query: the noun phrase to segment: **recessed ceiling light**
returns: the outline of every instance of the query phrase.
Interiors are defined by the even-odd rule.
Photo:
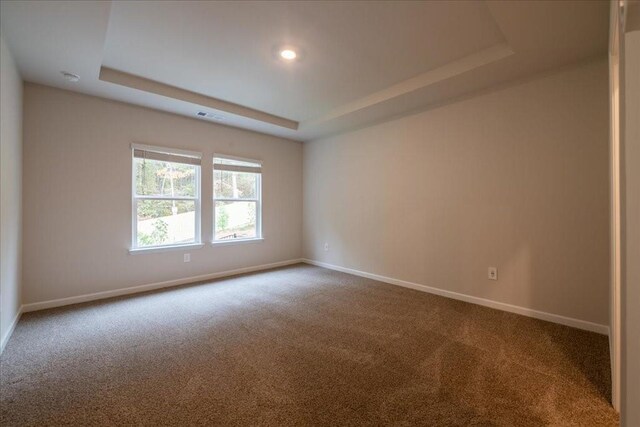
[[[70,82],[77,82],[81,79],[80,78],[78,75],[71,73],[63,71],[60,73],[63,75],[64,79]]]
[[[286,60],[291,61],[297,58],[298,55],[297,52],[291,49],[284,49],[279,52],[280,57]]]

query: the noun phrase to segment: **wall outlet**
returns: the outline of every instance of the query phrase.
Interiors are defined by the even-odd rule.
[[[329,244],[325,242],[324,246],[324,250],[327,251],[329,250]]]
[[[491,280],[498,280],[498,272],[497,267],[489,267],[488,270],[488,279]]]
[[[190,255],[189,253],[185,253],[183,258],[185,263],[190,262]]]

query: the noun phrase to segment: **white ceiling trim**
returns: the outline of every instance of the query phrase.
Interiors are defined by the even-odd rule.
[[[515,53],[507,43],[502,43],[472,54],[460,59],[424,73],[352,102],[335,109],[324,116],[304,123],[305,126],[318,125],[341,117],[400,96],[407,94],[461,74],[482,66],[505,58]]]
[[[471,54],[445,65],[429,71],[342,106],[317,119],[303,122],[303,126],[316,126],[406,94],[416,91],[490,63],[503,59],[514,54],[513,49],[506,43],[501,43],[484,50]],[[294,130],[298,129],[299,123],[295,121],[209,96],[179,88],[159,82],[103,66],[101,66],[99,80],[202,106]]]
[[[116,84],[143,91],[202,106],[275,125],[286,128],[296,130],[298,129],[298,122],[233,103],[208,96],[172,86],[162,83],[116,70],[102,66],[100,67],[99,80]]]

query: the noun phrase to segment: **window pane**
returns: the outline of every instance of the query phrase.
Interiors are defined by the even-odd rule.
[[[196,179],[198,166],[178,163],[167,162],[138,158],[134,158],[136,174],[136,195],[163,196],[190,197],[196,197],[196,193],[197,183]]]
[[[256,216],[256,202],[247,202],[243,201],[235,202],[223,202],[217,201],[215,204],[215,240],[228,240],[249,238],[253,238],[257,237]]]
[[[195,201],[190,201],[178,200],[174,201],[168,200],[137,200],[137,246],[141,247],[188,243],[195,242]]]
[[[253,199],[257,198],[257,182],[258,174],[252,173],[214,170],[214,197],[218,198]]]

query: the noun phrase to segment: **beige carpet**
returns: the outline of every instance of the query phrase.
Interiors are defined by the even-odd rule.
[[[195,285],[24,315],[1,357],[1,425],[383,425],[584,426],[617,425],[617,415],[608,402],[610,386],[608,342],[603,336],[310,266],[296,266]]]

